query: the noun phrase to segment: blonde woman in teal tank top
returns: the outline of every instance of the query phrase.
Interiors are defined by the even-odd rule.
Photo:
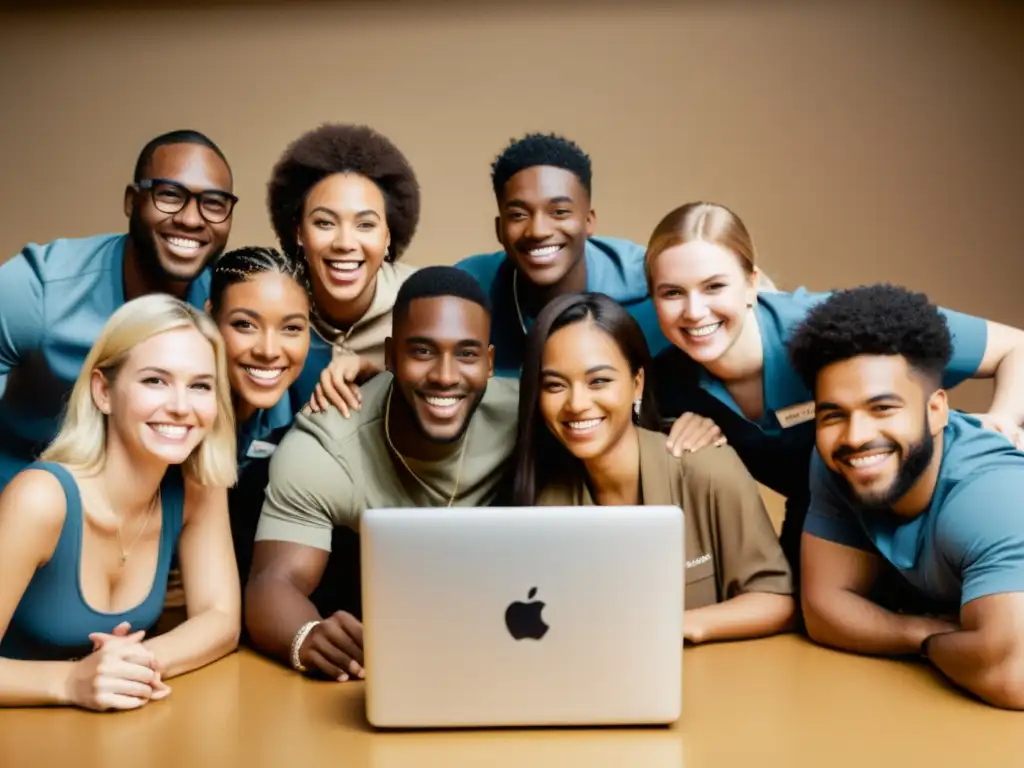
[[[211,318],[168,294],[153,294],[126,303],[112,315],[91,350],[72,391],[60,432],[38,461],[16,475],[0,495],[0,706],[72,705],[96,710],[135,709],[169,694],[168,679],[218,659],[238,646],[240,599],[225,497],[236,477],[234,422],[223,342]],[[160,616],[166,590],[168,567],[176,549],[184,578],[190,618],[170,632],[152,639],[145,636]]]

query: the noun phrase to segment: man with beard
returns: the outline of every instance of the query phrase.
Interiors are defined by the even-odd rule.
[[[949,409],[940,381],[953,349],[945,317],[923,295],[885,284],[837,292],[812,310],[790,339],[792,363],[815,395],[817,451],[811,465],[811,501],[802,541],[802,585],[804,617],[809,636],[819,643],[858,653],[894,656],[920,654],[957,685],[995,706],[1024,710],[1024,455],[1005,436],[983,427],[977,419]],[[931,616],[885,609],[872,596],[884,571],[891,570],[936,607]]]
[[[246,625],[253,644],[298,670],[339,681],[362,677],[362,626],[351,612],[337,610],[322,618],[310,597],[324,577],[336,527],[356,531],[364,509],[385,507],[486,506],[507,494],[517,426],[518,381],[492,380],[494,351],[490,343],[490,307],[486,295],[472,276],[452,267],[427,267],[411,275],[399,289],[393,311],[392,336],[385,341],[385,371],[360,388],[361,406],[347,418],[334,407],[318,413],[301,412],[271,459],[266,497],[257,530],[250,578],[246,590]],[[350,568],[346,579],[358,580],[358,569]]]
[[[125,302],[148,293],[168,292],[202,309],[209,292],[209,264],[224,250],[230,231],[233,208],[237,199],[232,193],[232,174],[221,150],[207,137],[193,130],[179,130],[156,137],[145,146],[137,159],[133,181],[124,191],[124,211],[129,220],[129,233],[56,240],[42,245],[31,243],[0,267],[0,489],[36,457],[56,433],[64,403],[97,336],[111,315]],[[80,191],[72,181],[61,186],[62,204],[73,205]]]
[[[653,357],[669,345],[661,330],[648,292],[644,261],[645,246],[627,240],[596,235],[596,214],[591,204],[592,172],[590,157],[574,142],[558,135],[533,133],[511,142],[492,163],[492,184],[498,206],[495,229],[502,251],[471,256],[455,264],[474,276],[489,294],[493,309],[491,340],[496,349],[496,375],[519,377],[527,332],[540,310],[555,296],[578,291],[603,292],[621,305],[639,322]],[[764,272],[760,274],[760,290],[777,290]]]

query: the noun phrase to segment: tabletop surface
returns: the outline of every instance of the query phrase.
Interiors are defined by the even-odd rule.
[[[793,634],[766,639],[685,649],[683,718],[673,727],[377,732],[365,721],[363,684],[312,681],[244,649],[210,666],[171,681],[172,696],[133,712],[100,714],[71,709],[0,710],[0,765],[21,768],[62,765],[142,768],[172,766],[277,766],[354,768],[500,766],[642,766],[646,768],[737,766],[1024,766],[1024,714],[993,709],[948,686],[925,664],[858,657],[820,648]]]

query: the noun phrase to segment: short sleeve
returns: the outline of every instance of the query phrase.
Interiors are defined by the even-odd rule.
[[[987,320],[944,308],[940,308],[940,312],[945,318],[952,338],[953,354],[943,376],[943,387],[951,388],[974,375],[980,366],[984,357],[987,341]]]
[[[331,455],[316,436],[302,426],[301,414],[292,429],[285,436],[271,458],[265,498],[255,537],[256,541],[271,540],[291,542],[330,552],[333,531],[336,526],[354,526],[356,516],[353,512],[354,482],[348,469]]]
[[[44,331],[43,302],[43,284],[28,255],[37,246],[28,246],[25,250],[0,266],[0,378],[4,377],[24,360],[28,353],[41,347]]]
[[[1021,499],[1024,488],[1024,469],[1000,469],[977,475],[956,491],[943,507],[936,535],[936,544],[950,561],[950,565],[962,574],[961,605],[985,596],[1010,592],[1024,592],[1024,510]]]
[[[855,517],[849,506],[838,496],[828,469],[815,449],[812,454],[810,466],[810,502],[804,525],[804,532],[828,541],[873,553],[875,548]]]
[[[764,592],[787,595],[793,594],[792,572],[765,506],[758,487],[731,445],[718,448],[707,448],[684,455],[679,459],[690,499],[687,512],[702,517],[709,513],[713,516],[712,525],[715,531],[718,588],[724,600],[747,592]]]

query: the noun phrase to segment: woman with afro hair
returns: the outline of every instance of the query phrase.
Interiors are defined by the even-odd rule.
[[[367,126],[330,123],[311,130],[289,144],[275,166],[268,185],[268,205],[273,228],[283,250],[292,257],[306,260],[313,332],[306,366],[292,388],[292,401],[297,407],[310,400],[315,410],[324,409],[330,401],[347,415],[345,404],[356,406],[357,391],[349,383],[363,380],[384,369],[384,342],[391,332],[391,312],[399,287],[415,269],[398,263],[411,241],[419,220],[420,190],[414,171],[402,152],[387,138]]]

